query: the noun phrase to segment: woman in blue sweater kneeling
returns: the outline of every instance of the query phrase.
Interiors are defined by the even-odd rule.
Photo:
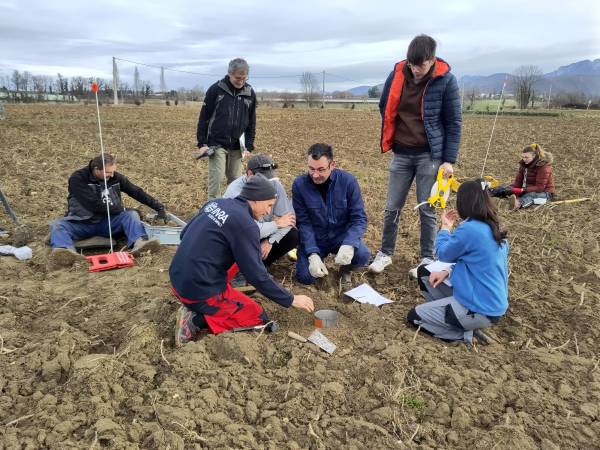
[[[445,211],[441,216],[442,225],[435,243],[436,256],[441,261],[454,264],[453,268],[439,272],[431,272],[428,278],[423,279],[427,292],[425,296],[429,301],[410,310],[406,318],[410,324],[421,328],[438,338],[446,340],[463,340],[467,343],[471,343],[474,336],[485,338],[479,330],[496,324],[505,313],[508,307],[508,244],[505,231],[501,228],[495,207],[491,201],[485,184],[482,179],[463,182],[457,192],[457,210]],[[458,215],[463,221],[453,231]],[[441,284],[449,277],[452,287]]]

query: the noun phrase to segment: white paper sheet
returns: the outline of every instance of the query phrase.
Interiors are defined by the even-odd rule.
[[[440,272],[448,269],[452,269],[454,265],[454,263],[447,263],[440,261],[434,261],[434,262],[424,267],[431,272]],[[450,280],[450,277],[449,277],[445,279],[443,283],[451,287],[452,287],[452,284]]]
[[[376,291],[369,285],[366,282],[346,292],[344,294],[361,303],[372,304],[378,306],[385,305],[383,304],[393,303],[393,301],[389,299],[384,297]]]

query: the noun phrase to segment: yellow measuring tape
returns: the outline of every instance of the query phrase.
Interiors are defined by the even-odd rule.
[[[452,174],[447,178],[443,178],[443,169],[439,169],[437,176],[437,191],[430,196],[427,201],[432,207],[444,209],[446,206],[446,201],[452,185],[454,178]]]
[[[446,178],[443,177],[444,170],[439,168],[436,182],[433,186],[429,197],[426,201],[418,204],[415,208],[416,209],[423,205],[428,204],[435,208],[442,209],[446,208],[446,202],[452,188],[454,181],[453,174]]]

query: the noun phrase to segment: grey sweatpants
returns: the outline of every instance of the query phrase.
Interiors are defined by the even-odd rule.
[[[473,337],[473,330],[489,327],[493,324],[487,316],[477,313],[471,312],[463,306],[452,296],[418,305],[415,310],[420,319],[413,322],[428,331],[438,338],[449,340],[463,340],[471,344]],[[452,312],[448,310],[450,308]]]

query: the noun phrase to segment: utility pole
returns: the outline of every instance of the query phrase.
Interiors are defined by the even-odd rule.
[[[113,55],[112,61],[113,59],[113,101],[114,105],[118,105],[118,70],[116,62],[116,59]]]
[[[164,67],[161,66],[160,79],[160,85],[161,91],[165,97],[166,99],[166,85],[164,75]]]
[[[322,74],[322,109],[324,109],[325,97],[325,71],[323,71]]]
[[[548,96],[547,105],[547,109],[551,108],[550,107],[550,103],[551,95],[552,85],[550,85]]]

